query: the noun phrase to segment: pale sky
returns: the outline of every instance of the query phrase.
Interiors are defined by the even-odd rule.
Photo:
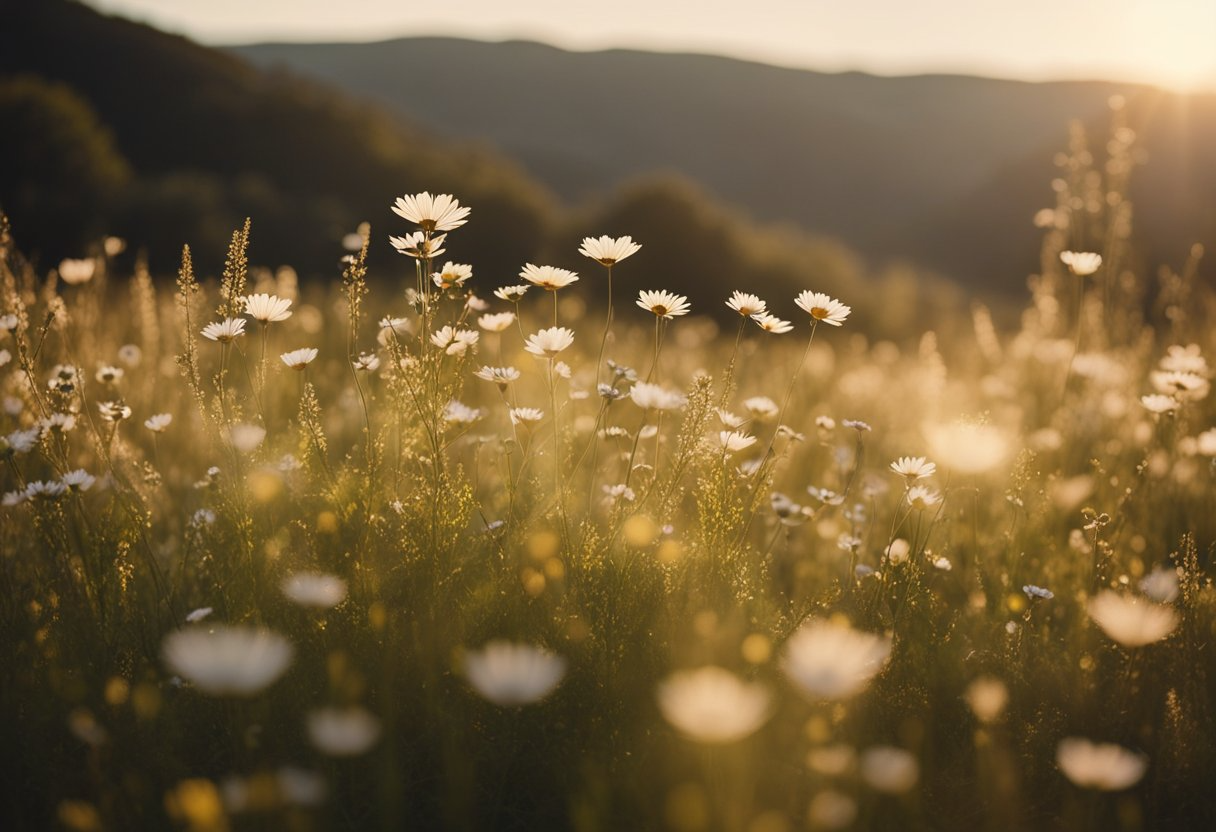
[[[716,53],[782,65],[832,71],[854,69],[879,73],[958,72],[1028,79],[1093,78],[1153,83],[1186,89],[1216,89],[1216,0],[749,0],[685,2],[638,0],[592,3],[569,0],[441,0],[435,4],[409,0],[87,0],[91,5],[141,20],[212,45],[265,41],[370,41],[410,35],[455,35],[487,40],[530,39],[579,50],[619,47]]]

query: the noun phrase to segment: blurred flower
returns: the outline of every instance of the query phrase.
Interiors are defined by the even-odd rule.
[[[718,438],[721,446],[727,453],[736,453],[750,447],[756,443],[756,437],[737,431],[721,431]]]
[[[58,481],[30,481],[24,491],[25,499],[32,501],[49,501],[57,499],[66,492],[67,486]]]
[[[1009,454],[1009,443],[1002,431],[994,426],[957,421],[949,424],[927,424],[923,429],[933,455],[939,464],[952,471],[962,474],[979,474],[987,472],[1002,464]]]
[[[682,407],[686,402],[685,396],[677,391],[668,390],[656,384],[644,382],[637,382],[630,390],[630,397],[634,403],[645,410],[673,410]]]
[[[990,676],[981,676],[972,681],[964,693],[964,698],[977,719],[983,723],[992,723],[999,719],[1006,707],[1009,699],[1008,687],[1001,680]]]
[[[1070,737],[1062,740],[1057,747],[1056,761],[1064,775],[1077,786],[1103,791],[1120,791],[1135,785],[1143,776],[1147,767],[1147,758],[1118,745],[1105,743],[1094,743],[1084,738]]]
[[[514,323],[516,319],[515,313],[509,311],[501,313],[483,315],[478,318],[478,325],[483,329],[490,332],[500,333],[504,331]]]
[[[784,334],[789,332],[793,329],[793,325],[788,321],[783,320],[773,315],[765,313],[766,314],[755,315],[751,317],[761,329],[772,334]]]
[[[579,249],[579,253],[604,265],[609,267],[631,256],[641,248],[640,244],[635,244],[630,236],[615,238],[603,236],[597,238],[585,237]]]
[[[901,457],[889,465],[891,471],[904,477],[910,482],[932,476],[936,471],[936,465],[922,457]]]
[[[1174,396],[1159,394],[1142,395],[1140,401],[1145,410],[1154,414],[1161,415],[1174,412],[1180,407],[1180,403]]]
[[[230,428],[229,437],[233,447],[240,453],[250,453],[259,447],[266,437],[266,430],[260,426],[251,424],[235,424]]]
[[[1081,276],[1091,275],[1099,269],[1103,261],[1100,254],[1088,252],[1062,251],[1059,256],[1060,260],[1067,266],[1074,275]]]
[[[888,546],[885,554],[888,562],[893,566],[898,566],[906,562],[909,558],[911,547],[909,542],[902,538],[895,538]]]
[[[770,715],[771,697],[767,688],[759,683],[745,681],[726,670],[715,666],[706,666],[698,669],[675,672],[659,683],[657,691],[658,704],[665,719],[684,735],[696,741],[713,744],[733,742],[753,734]]]
[[[1166,354],[1158,363],[1161,370],[1169,372],[1190,373],[1205,377],[1210,375],[1208,366],[1198,344],[1191,344],[1186,346],[1178,345],[1168,346]]]
[[[174,417],[169,413],[158,413],[148,418],[144,423],[145,428],[155,433],[163,433],[171,423]]]
[[[130,407],[126,406],[123,401],[114,401],[100,402],[98,406],[101,417],[106,421],[113,423],[117,423],[131,417],[132,411]]]
[[[202,607],[194,610],[187,615],[185,619],[188,623],[196,623],[203,620],[212,614],[214,608],[208,607]]]
[[[311,711],[307,714],[306,723],[309,739],[317,749],[332,756],[346,757],[362,754],[371,748],[381,736],[381,722],[364,708],[355,707],[346,709],[326,708]]]
[[[811,799],[807,811],[807,818],[812,828],[831,830],[845,829],[853,824],[858,814],[857,802],[847,795],[831,789],[819,790]]]
[[[86,471],[82,469],[78,469],[65,473],[61,478],[61,482],[67,490],[76,492],[87,491],[95,482],[95,478]]]
[[[13,431],[4,437],[4,449],[8,455],[20,455],[28,453],[36,448],[42,432],[38,427],[29,429]]]
[[[550,266],[536,266],[530,263],[525,265],[520,274],[521,278],[546,290],[553,291],[563,288],[579,280],[578,276],[575,272]]]
[[[283,299],[273,295],[263,293],[250,295],[245,297],[245,312],[260,323],[280,322],[289,318],[292,314],[290,308],[292,301],[288,299]]]
[[[464,355],[469,348],[477,344],[479,340],[479,333],[473,330],[457,329],[451,325],[446,325],[437,331],[433,332],[430,339],[433,344],[448,355]]]
[[[441,270],[432,274],[432,279],[436,286],[442,289],[460,288],[463,284],[473,276],[472,265],[454,263],[449,261],[445,263]]]
[[[293,351],[281,354],[280,358],[287,367],[293,370],[303,370],[313,361],[318,357],[318,350],[314,348],[302,348]]]
[[[207,339],[223,343],[227,343],[245,334],[245,318],[227,318],[223,321],[211,323],[204,327],[201,333]]]
[[[851,307],[845,305],[825,294],[808,291],[803,291],[795,300],[796,305],[808,314],[816,321],[820,321],[835,326],[841,326],[851,312]]]
[[[440,194],[433,196],[426,191],[413,195],[405,195],[397,199],[392,207],[393,212],[407,220],[418,225],[426,232],[452,230],[466,223],[470,208],[460,206],[459,201],[450,194]]]
[[[666,291],[644,291],[639,292],[639,297],[636,302],[638,306],[649,311],[660,318],[671,319],[677,316],[684,316],[691,310],[686,297]]]
[[[353,363],[353,366],[356,371],[370,372],[374,372],[379,368],[381,363],[379,357],[374,353],[369,353],[365,352],[360,354]]]
[[[1050,600],[1054,598],[1054,593],[1048,589],[1034,585],[1024,585],[1022,588],[1023,593],[1032,601],[1039,600]]]
[[[902,794],[908,792],[916,783],[919,777],[919,765],[914,755],[903,749],[887,746],[875,746],[862,752],[860,760],[860,770],[862,778],[872,789],[889,794]]]
[[[729,299],[725,302],[728,307],[743,317],[752,317],[765,315],[767,311],[766,303],[755,295],[738,291],[734,291]]]
[[[96,266],[95,260],[90,259],[63,259],[59,265],[59,275],[63,282],[70,285],[78,285],[87,282],[93,278]]]
[[[1140,580],[1139,585],[1142,592],[1151,599],[1159,603],[1171,603],[1177,598],[1179,591],[1179,577],[1177,568],[1158,566]]]
[[[205,694],[219,696],[251,696],[266,688],[281,676],[290,664],[294,652],[290,643],[282,636],[268,630],[245,626],[214,625],[211,629],[193,628],[176,631],[167,635],[162,643],[162,657],[169,670],[183,677]]]
[[[489,701],[500,706],[511,707],[535,703],[549,696],[565,676],[566,660],[541,647],[495,639],[479,650],[470,650],[465,653],[464,662],[465,675],[476,692]]]
[[[139,366],[142,360],[142,351],[139,346],[132,344],[126,344],[119,348],[117,355],[121,362],[132,368]]]
[[[481,418],[483,412],[479,409],[470,407],[456,400],[451,400],[446,404],[443,415],[444,420],[450,423],[461,425],[469,425]]]
[[[1150,381],[1154,388],[1160,393],[1171,395],[1182,401],[1200,401],[1210,393],[1210,381],[1195,373],[1167,371],[1152,371],[1150,375]]]
[[[846,699],[862,691],[884,667],[889,658],[892,643],[890,636],[880,636],[856,630],[846,624],[818,619],[808,619],[786,642],[783,661],[783,671],[808,696],[815,699]]]
[[[914,486],[908,489],[906,496],[906,502],[912,510],[923,511],[937,505],[942,501],[942,497],[940,493],[932,489],[922,486]]]
[[[420,259],[427,259],[441,256],[445,251],[443,245],[447,235],[441,234],[429,239],[424,232],[418,231],[407,235],[403,237],[393,236],[389,238],[390,243],[398,253]]]
[[[1087,607],[1089,615],[1111,639],[1126,647],[1138,647],[1164,639],[1176,628],[1179,619],[1175,610],[1171,607],[1155,604],[1146,599],[1128,595],[1122,595],[1112,590],[1103,590],[1089,600]]]
[[[750,416],[758,421],[763,421],[774,418],[779,414],[779,409],[776,403],[770,398],[763,396],[747,398],[743,403],[744,410],[747,410]]]
[[[336,606],[344,600],[347,594],[347,582],[336,575],[314,572],[298,572],[285,577],[280,584],[281,591],[290,600],[302,606],[328,609]]]
[[[97,371],[94,378],[99,382],[105,384],[113,384],[121,380],[124,375],[124,369],[115,366],[103,365]]]
[[[528,337],[525,347],[525,351],[542,358],[551,359],[571,345],[574,339],[573,331],[564,327],[550,327],[542,330]]]

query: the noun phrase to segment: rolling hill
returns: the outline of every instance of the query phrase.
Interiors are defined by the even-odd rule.
[[[594,196],[631,178],[661,170],[681,173],[758,220],[784,222],[841,240],[872,258],[905,258],[945,272],[969,285],[1019,290],[1037,255],[1031,216],[1051,201],[1052,157],[1066,143],[1071,119],[1088,124],[1100,151],[1108,126],[1107,101],[1116,93],[1127,97],[1130,123],[1140,132],[1148,163],[1133,181],[1148,257],[1178,261],[1193,242],[1216,243],[1216,96],[1171,95],[1155,89],[1102,82],[1029,83],[962,76],[879,77],[860,73],[825,74],[710,56],[616,50],[577,53],[529,42],[492,43],[427,36],[363,44],[255,44],[231,50],[263,67],[281,67],[322,79],[380,104],[437,133],[488,142],[514,158],[555,192],[573,200]]]

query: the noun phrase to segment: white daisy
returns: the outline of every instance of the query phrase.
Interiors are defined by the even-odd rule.
[[[755,295],[738,291],[734,291],[729,299],[725,302],[728,307],[744,317],[753,317],[767,314],[767,304]]]
[[[389,238],[390,243],[398,253],[420,259],[427,259],[437,257],[445,252],[443,246],[447,235],[441,234],[429,239],[424,232],[418,231],[407,235],[403,237],[393,236]]]
[[[1088,601],[1087,612],[1108,637],[1126,647],[1139,647],[1162,640],[1172,633],[1179,623],[1179,616],[1172,607],[1154,603],[1147,599],[1129,595],[1122,595],[1112,590],[1103,590]]]
[[[260,323],[264,324],[286,320],[293,314],[290,308],[292,301],[273,295],[263,293],[245,296],[245,312]]]
[[[499,288],[494,291],[495,296],[505,301],[517,303],[521,300],[530,287],[526,285],[514,285]]]
[[[515,313],[510,311],[500,313],[483,315],[478,318],[478,325],[485,331],[499,333],[504,331],[514,323],[516,319]]]
[[[922,457],[900,457],[889,465],[891,471],[904,477],[910,482],[932,476],[936,471],[936,465]]]
[[[637,305],[660,318],[669,319],[687,314],[691,309],[686,297],[666,291],[648,291],[642,290],[639,294]]]
[[[764,313],[752,316],[752,320],[764,331],[774,334],[784,334],[789,332],[793,329],[793,325],[788,321],[783,320],[771,314]]]
[[[458,288],[463,286],[465,282],[473,276],[472,265],[454,263],[449,261],[443,267],[441,271],[432,274],[432,279],[436,286],[443,289]]]
[[[246,320],[242,318],[227,318],[223,321],[211,323],[204,327],[201,333],[207,339],[223,343],[228,343],[245,334],[245,328]]]
[[[796,305],[816,321],[820,321],[833,326],[841,326],[851,312],[851,307],[845,305],[826,294],[807,291],[803,291],[795,300]]]
[[[579,249],[579,253],[604,265],[609,267],[631,256],[641,248],[640,244],[634,243],[630,236],[615,238],[603,236],[597,238],[584,238]]]
[[[194,628],[179,630],[169,634],[162,643],[162,657],[169,670],[187,680],[205,694],[219,696],[251,696],[266,688],[281,676],[290,665],[294,652],[292,645],[283,636],[268,630],[246,626],[216,625],[208,629]]]
[[[145,428],[155,433],[163,433],[171,423],[174,417],[169,413],[158,413],[148,418],[144,423]]]
[[[579,280],[578,276],[575,272],[551,266],[536,266],[530,263],[525,265],[520,274],[521,278],[546,290],[553,291],[563,288]]]
[[[842,700],[860,693],[885,666],[890,656],[892,641],[889,636],[880,636],[856,630],[845,624],[809,618],[786,642],[783,660],[783,671],[805,694],[815,699]]]
[[[574,334],[572,330],[562,327],[551,327],[540,331],[528,337],[525,347],[526,351],[539,357],[551,359],[571,345],[574,339]]]
[[[1147,758],[1118,745],[1106,743],[1094,743],[1084,738],[1070,737],[1061,741],[1057,747],[1056,760],[1060,769],[1068,779],[1078,786],[1102,791],[1120,791],[1131,787],[1141,780],[1147,768]]]
[[[287,367],[294,370],[304,370],[308,364],[315,360],[318,354],[318,350],[314,348],[302,348],[293,351],[281,354],[280,358]]]
[[[392,207],[393,212],[407,220],[418,225],[425,231],[449,231],[466,223],[470,208],[460,206],[459,201],[450,194],[441,194],[434,196],[425,191],[418,194],[399,197]]]
[[[1059,258],[1067,266],[1074,275],[1081,276],[1091,275],[1099,269],[1103,261],[1100,254],[1088,252],[1065,251],[1060,253]]]

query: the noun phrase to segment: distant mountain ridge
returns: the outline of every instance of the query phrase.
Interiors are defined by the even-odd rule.
[[[599,194],[633,177],[661,170],[682,173],[759,220],[789,222],[816,233],[834,236],[871,257],[907,257],[972,284],[1017,286],[1036,261],[1034,211],[1051,203],[1052,156],[1066,143],[1068,122],[1076,118],[1092,127],[1096,148],[1105,142],[1108,100],[1115,94],[1126,96],[1133,125],[1142,131],[1151,163],[1133,180],[1150,256],[1179,260],[1192,242],[1216,243],[1216,150],[1216,94],[1184,98],[1145,86],[1096,81],[1036,83],[947,75],[880,77],[857,73],[827,74],[712,56],[631,51],[571,52],[532,42],[487,42],[425,36],[362,44],[255,44],[231,50],[261,66],[278,66],[313,76],[386,106],[430,131],[487,142],[512,156],[549,188],[570,199]],[[1181,145],[1195,150],[1191,159],[1182,159],[1173,151]]]

